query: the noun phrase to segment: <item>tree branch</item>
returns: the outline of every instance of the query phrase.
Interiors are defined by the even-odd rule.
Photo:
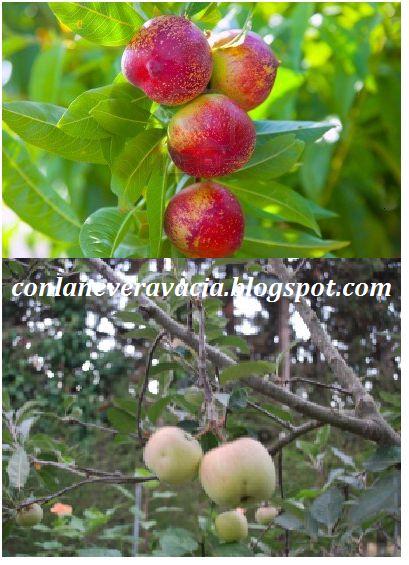
[[[96,469],[92,468],[83,467],[72,464],[66,464],[55,461],[46,460],[42,460],[37,458],[33,456],[29,456],[30,461],[35,464],[43,466],[51,466],[59,469],[65,471],[81,476],[89,477],[92,476],[106,476],[111,477],[116,475],[121,476],[120,472],[109,472]]]
[[[269,450],[270,455],[273,456],[277,454],[284,447],[302,435],[307,433],[315,429],[322,427],[324,424],[323,422],[313,421],[309,421],[295,428],[288,434],[279,439]]]
[[[122,432],[115,429],[89,422],[85,422],[71,416],[66,416],[62,417],[52,413],[46,412],[39,412],[45,415],[50,416],[64,423],[73,424],[81,426],[88,429],[94,429],[106,433],[113,435],[117,435]],[[127,433],[127,435],[133,438],[137,438],[137,434],[131,433]]]
[[[330,337],[323,326],[320,322],[316,314],[305,298],[301,297],[299,302],[294,302],[295,307],[310,331],[311,336],[311,340],[323,355],[331,368],[336,378],[347,391],[354,397],[357,409],[365,409],[364,416],[371,415],[377,419],[381,418],[376,408],[375,402],[351,367],[349,367],[340,353],[333,344]],[[269,263],[265,269],[267,273],[276,275],[282,283],[287,284],[297,282],[293,269],[285,266],[283,260],[279,259],[269,260]]]
[[[149,373],[151,366],[153,357],[155,350],[159,343],[166,333],[165,331],[161,331],[156,337],[149,351],[147,360],[146,364],[145,377],[142,386],[138,401],[136,417],[136,424],[138,437],[142,446],[145,442],[141,428],[141,416],[143,400],[148,386],[149,378]]]
[[[34,503],[43,504],[61,496],[73,490],[88,484],[98,483],[113,484],[134,484],[143,483],[158,479],[154,476],[148,477],[137,477],[121,475],[117,476],[113,475],[114,476],[106,476],[88,478],[68,486],[52,494],[24,501],[15,507],[16,510],[29,506]]]
[[[365,438],[379,443],[400,444],[400,437],[382,417],[376,418],[360,418],[349,416],[306,400],[272,383],[256,377],[249,377],[241,380],[248,386],[270,398],[287,405],[293,408],[300,413],[349,431]],[[147,313],[172,336],[177,337],[198,352],[198,337],[172,318],[148,297],[141,293],[138,298],[140,308]],[[89,263],[108,281],[121,284],[127,281],[101,259],[88,259]],[[221,368],[233,365],[237,362],[216,347],[206,344],[206,356],[215,365]],[[352,370],[347,367],[349,375]],[[342,384],[345,380],[338,379]]]
[[[284,420],[266,410],[255,403],[251,402],[252,401],[247,401],[247,405],[250,406],[261,413],[262,413],[269,418],[273,420],[280,425],[286,429],[292,431],[296,429],[296,427],[292,424],[291,423]]]
[[[337,385],[332,385],[324,383],[311,379],[304,378],[298,377],[293,377],[288,381],[285,382],[288,383],[300,382],[323,388],[324,388],[347,395],[352,396],[352,393],[348,390],[342,388]]]

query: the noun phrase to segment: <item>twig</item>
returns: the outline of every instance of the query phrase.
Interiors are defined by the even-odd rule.
[[[301,382],[328,389],[350,396],[354,395],[348,390],[341,387],[337,385],[333,385],[324,383],[310,379],[303,378],[299,377],[293,377],[292,376],[291,381],[285,381],[286,383],[293,382],[291,383],[297,382]]]
[[[264,536],[274,525],[274,520],[272,520],[263,530],[252,546],[253,552],[255,552],[258,547],[258,545],[261,541]]]
[[[141,444],[143,445],[145,442],[142,432],[141,427],[141,417],[143,400],[148,386],[149,378],[149,373],[151,366],[153,357],[155,350],[158,345],[160,341],[166,334],[166,333],[163,329],[156,337],[149,351],[146,365],[144,382],[143,382],[141,390],[138,401],[136,417],[136,421],[137,433]]]
[[[92,468],[83,467],[72,464],[66,464],[55,461],[46,460],[42,460],[37,458],[33,456],[30,456],[30,461],[35,464],[43,466],[51,466],[80,476],[84,476],[88,477],[93,476],[107,476],[111,477],[116,475],[116,474],[120,475],[120,472],[109,472],[96,469]]]
[[[323,422],[313,421],[309,421],[293,429],[293,431],[287,435],[278,440],[269,450],[270,455],[273,456],[276,454],[281,452],[282,448],[290,443],[300,436],[313,430],[321,427],[325,424]]]
[[[112,434],[113,435],[117,435],[123,432],[119,432],[118,430],[93,423],[85,422],[71,416],[61,417],[54,415],[53,416],[63,422],[71,424],[76,424],[86,428],[93,429],[106,433]],[[126,434],[133,438],[138,438],[137,434],[131,433],[131,432]],[[48,414],[51,415],[53,414]]]
[[[29,506],[34,503],[42,504],[59,497],[73,490],[88,484],[98,483],[113,484],[132,484],[143,483],[158,479],[154,476],[148,477],[118,476],[113,476],[88,478],[68,486],[56,492],[46,496],[24,501],[16,506],[16,510]]]
[[[292,431],[296,430],[296,427],[292,424],[290,422],[286,422],[286,421],[273,414],[256,404],[250,401],[247,401],[247,404],[258,411],[262,413],[268,417],[273,420],[286,429]]]

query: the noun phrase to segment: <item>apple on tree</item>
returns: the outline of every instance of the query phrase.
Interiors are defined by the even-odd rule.
[[[43,509],[38,503],[34,503],[30,505],[20,508],[17,512],[16,519],[16,523],[21,526],[26,527],[31,527],[41,522],[43,518]]]
[[[217,505],[233,506],[265,500],[269,498],[275,489],[275,469],[274,464],[268,452],[261,443],[251,438],[240,438],[224,444],[209,451],[204,455],[200,467],[200,481],[206,493]]]
[[[215,526],[216,532],[220,540],[227,542],[239,541],[247,537],[248,533],[248,525],[246,517],[241,507],[234,510],[224,512],[218,515],[215,520]]]
[[[174,485],[178,485],[193,480],[197,475],[199,464],[203,454],[202,449],[198,441],[189,434],[180,428],[171,426],[167,426],[159,429],[150,437],[144,449],[144,461],[147,467],[157,476],[159,480]]]
[[[277,508],[269,506],[265,506],[257,509],[255,514],[255,518],[256,522],[262,525],[267,525],[278,516],[279,512]]]

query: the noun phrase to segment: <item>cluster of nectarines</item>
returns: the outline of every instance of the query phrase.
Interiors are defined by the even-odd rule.
[[[172,485],[180,485],[192,480],[198,475],[202,486],[208,497],[219,506],[233,508],[218,515],[215,521],[215,529],[218,536],[222,541],[230,542],[244,539],[248,532],[248,525],[243,506],[270,499],[275,487],[275,471],[274,464],[268,452],[262,444],[254,439],[245,437],[220,445],[204,454],[198,441],[190,434],[177,427],[168,426],[158,429],[149,439],[144,450],[144,460],[147,467],[157,476],[159,480]],[[254,516],[259,524],[269,524],[275,517],[278,511],[272,507],[260,507]]]
[[[279,62],[260,36],[250,31],[244,35],[238,30],[231,30],[217,34],[208,40],[199,28],[186,18],[174,15],[162,15],[146,22],[125,49],[122,60],[122,72],[129,82],[143,90],[148,97],[160,104],[171,106],[184,105],[173,115],[168,128],[168,151],[177,168],[200,181],[183,190],[172,199],[165,213],[165,231],[173,244],[186,255],[192,257],[223,257],[231,255],[241,246],[244,230],[244,219],[240,204],[227,188],[208,179],[233,173],[247,163],[253,153],[256,137],[255,128],[247,112],[264,101],[273,87]]]

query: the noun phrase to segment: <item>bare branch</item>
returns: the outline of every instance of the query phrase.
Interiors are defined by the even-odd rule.
[[[324,383],[311,379],[304,378],[298,377],[293,377],[288,381],[285,382],[288,383],[301,382],[315,386],[332,390],[349,396],[353,396],[351,392],[337,385],[332,385]]]
[[[273,456],[280,451],[284,447],[302,435],[307,433],[315,429],[322,427],[324,424],[323,422],[313,421],[309,421],[295,428],[288,434],[278,440],[269,450],[270,455]]]
[[[400,444],[400,437],[382,417],[376,418],[369,417],[365,418],[359,418],[352,416],[348,416],[338,411],[311,402],[291,393],[291,392],[261,378],[249,377],[241,381],[246,385],[271,398],[293,408],[300,413],[349,431],[365,438],[379,443]],[[172,336],[177,337],[198,352],[198,337],[171,317],[148,297],[142,294],[138,298],[140,308],[147,313]],[[124,278],[116,272],[106,263],[100,259],[89,259],[89,261],[99,273],[109,281],[116,283],[125,283]],[[206,344],[206,355],[211,362],[221,368],[227,367],[236,363],[232,358],[213,346]]]
[[[381,418],[377,411],[375,403],[373,399],[369,394],[354,371],[349,367],[340,353],[333,344],[328,334],[315,313],[305,298],[301,297],[299,302],[294,302],[295,307],[310,331],[311,336],[311,340],[324,356],[332,370],[335,376],[342,386],[349,391],[355,400],[357,409],[365,409],[365,416],[370,414],[379,420]],[[297,281],[292,267],[286,267],[282,259],[278,259],[270,260],[266,268],[267,273],[276,275],[283,284],[293,283]]]
[[[16,510],[29,506],[34,503],[43,504],[64,495],[68,492],[88,484],[100,483],[107,484],[134,484],[143,483],[158,479],[154,476],[148,477],[137,477],[121,475],[119,476],[112,475],[114,476],[106,476],[88,478],[68,486],[52,494],[24,501],[16,506]]]
[[[141,428],[141,416],[143,400],[148,386],[149,380],[149,374],[152,362],[153,357],[155,350],[159,343],[166,333],[165,331],[161,331],[156,337],[149,351],[147,360],[146,364],[145,377],[142,386],[138,401],[136,417],[136,422],[137,432],[139,440],[142,445],[145,443]]]
[[[51,466],[59,469],[65,471],[81,476],[89,477],[92,476],[107,476],[111,477],[116,475],[120,476],[120,472],[109,472],[87,467],[83,467],[72,464],[65,464],[60,462],[47,460],[42,460],[37,458],[33,456],[29,456],[31,462],[43,466]]]
[[[56,419],[64,423],[82,426],[83,427],[89,429],[97,430],[114,436],[122,433],[115,429],[89,422],[85,422],[74,417],[70,416],[66,416],[62,417],[50,412],[43,412],[39,412],[39,413]],[[137,434],[129,432],[122,435],[127,435],[133,439],[138,439]],[[142,447],[142,444],[138,444],[135,446],[137,450]]]
[[[296,429],[296,427],[291,424],[291,423],[284,420],[273,414],[256,404],[250,401],[247,401],[247,405],[248,405],[267,416],[269,418],[273,420],[280,425],[286,429],[292,431]]]

